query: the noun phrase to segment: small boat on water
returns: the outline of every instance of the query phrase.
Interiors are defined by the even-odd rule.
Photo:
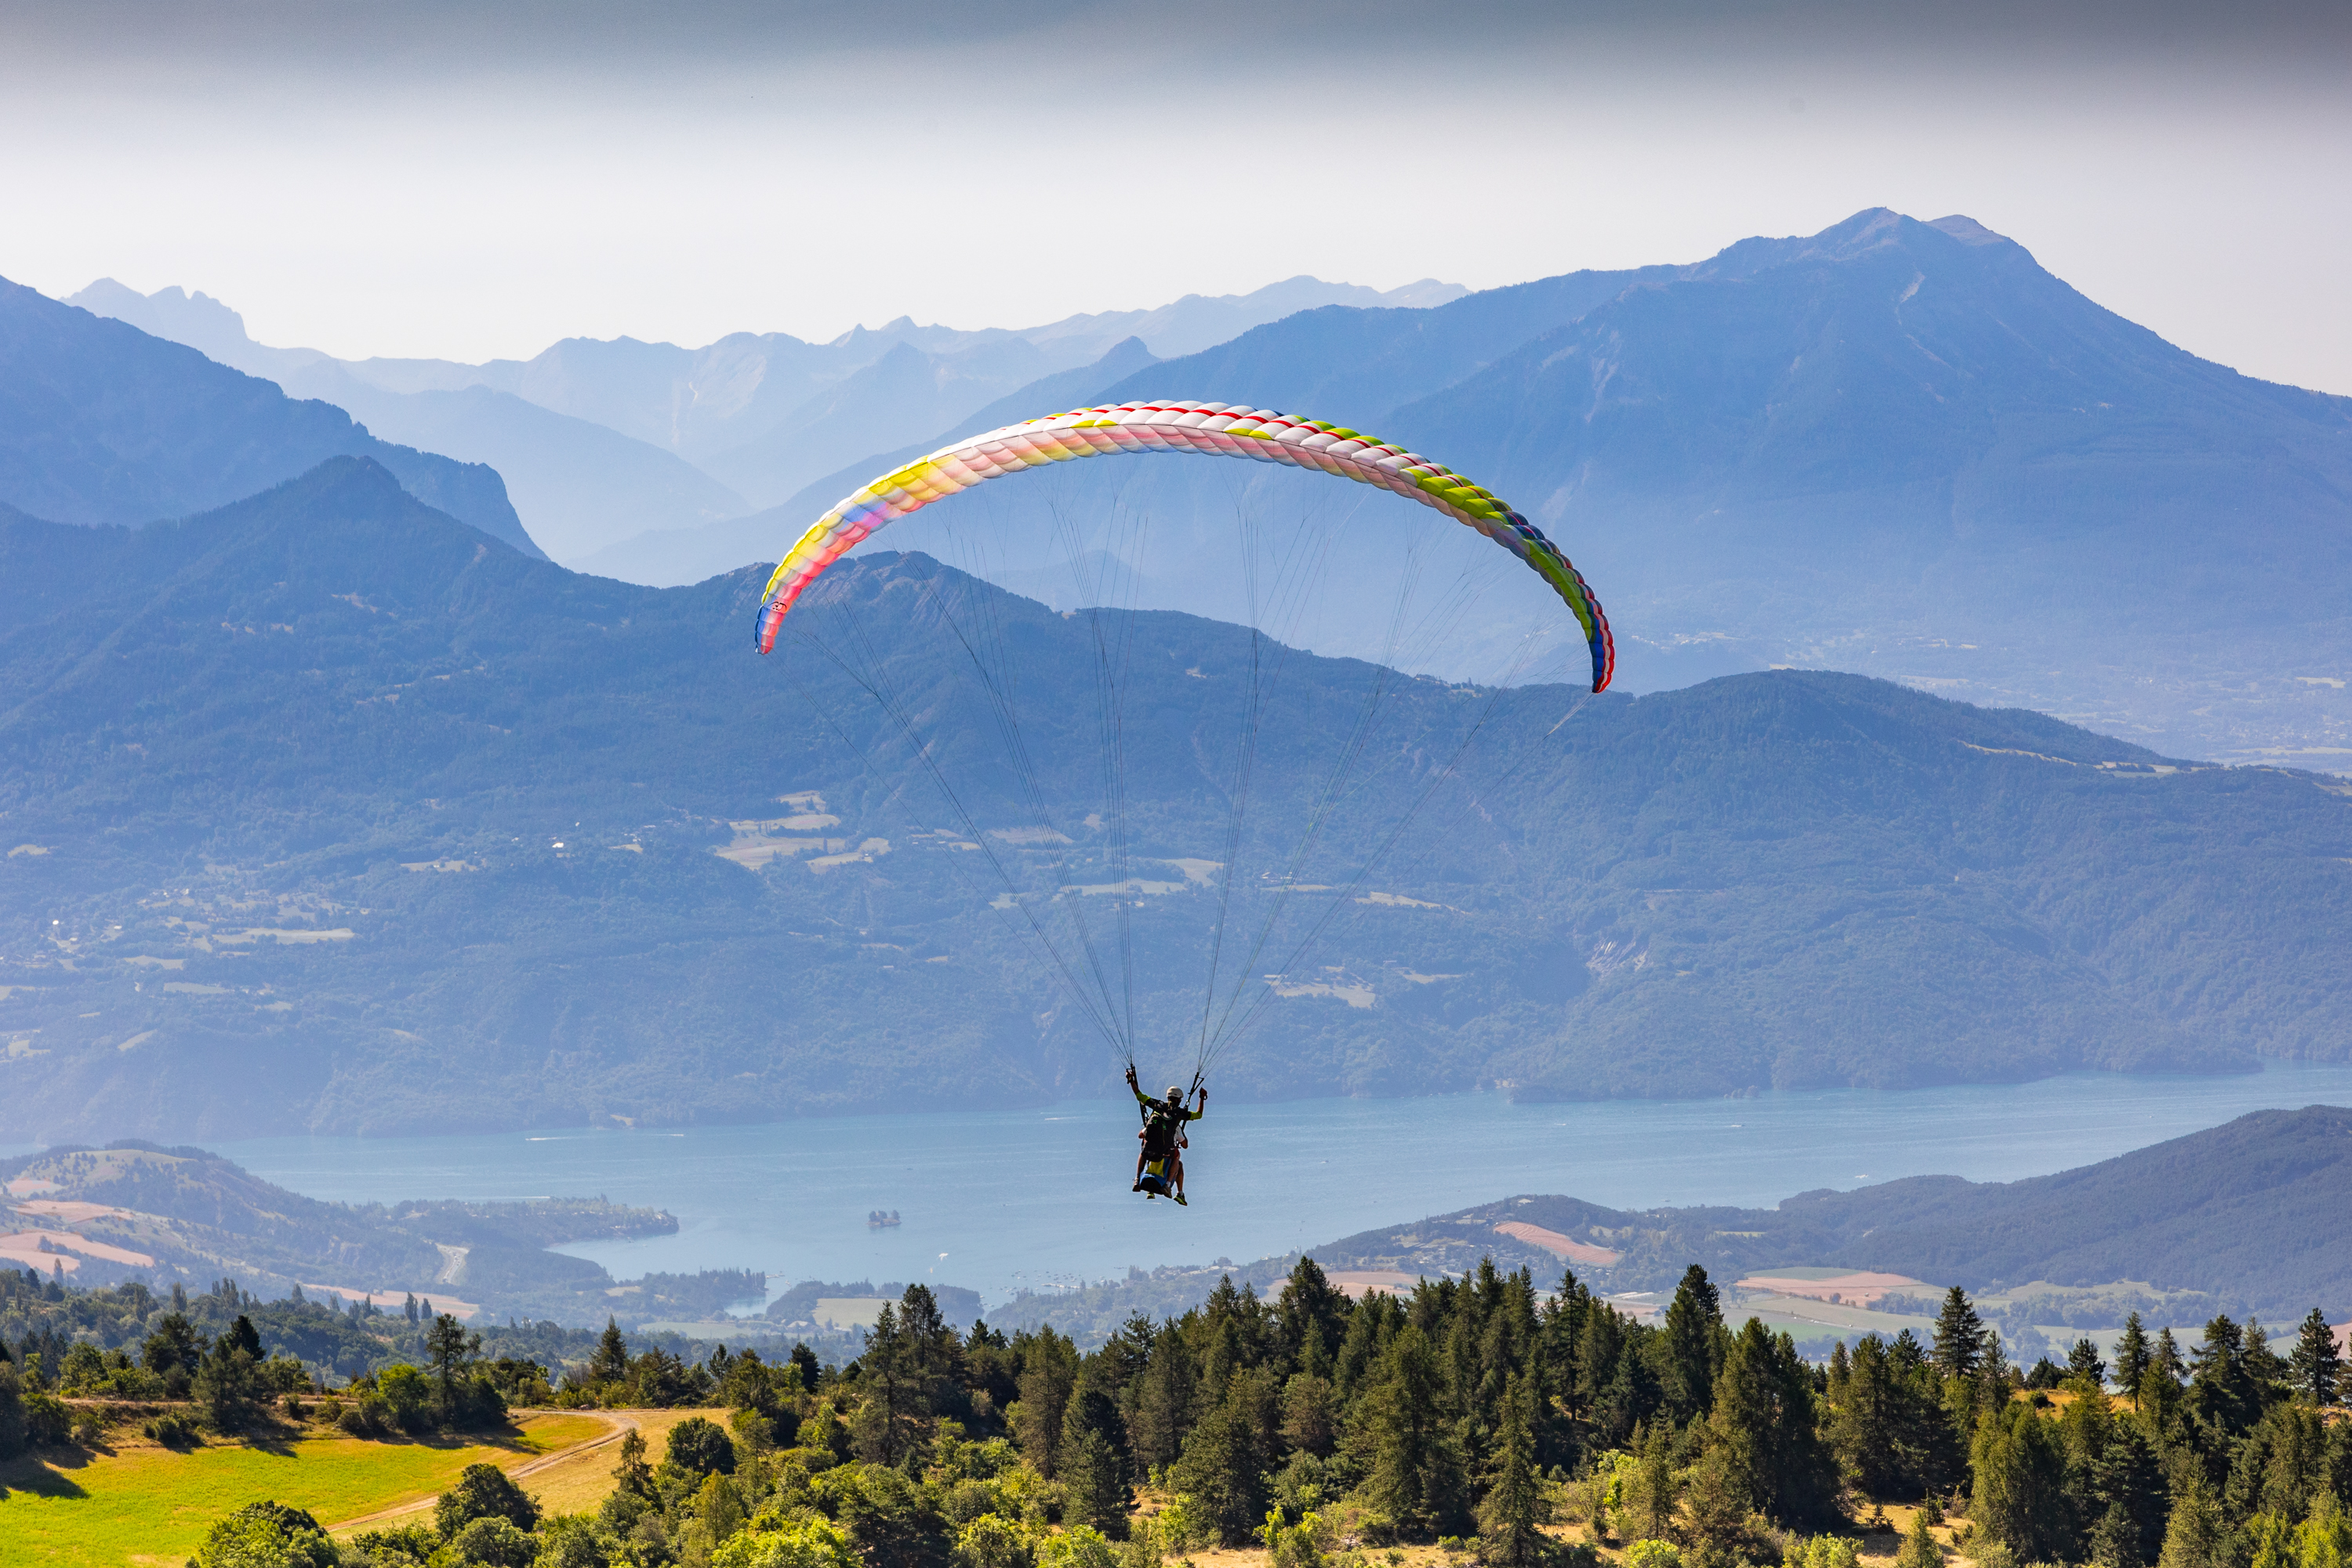
[[[871,1229],[899,1226],[902,1221],[897,1210],[884,1211],[877,1209],[869,1212],[866,1222]]]

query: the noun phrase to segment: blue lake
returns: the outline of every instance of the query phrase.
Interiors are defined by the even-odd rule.
[[[1189,1209],[1132,1196],[1133,1107],[1103,1100],[1024,1111],[874,1116],[666,1131],[578,1131],[414,1138],[276,1138],[214,1145],[257,1173],[306,1195],[351,1201],[590,1195],[668,1209],[681,1223],[676,1236],[571,1248],[626,1279],[652,1269],[763,1268],[776,1291],[799,1279],[930,1280],[975,1288],[992,1304],[1024,1287],[1045,1288],[1122,1275],[1129,1266],[1246,1261],[1519,1193],[1562,1194],[1622,1208],[1705,1203],[1767,1206],[1798,1192],[1933,1173],[2002,1181],[2078,1166],[2264,1109],[2352,1103],[2352,1066],[2285,1066],[2229,1079],[2079,1075],[2026,1084],[1898,1091],[1805,1091],[1710,1101],[1516,1105],[1496,1095],[1235,1106],[1215,1102],[1194,1131]],[[898,1228],[868,1229],[873,1209],[900,1211]]]

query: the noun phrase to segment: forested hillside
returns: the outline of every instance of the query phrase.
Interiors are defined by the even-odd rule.
[[[536,563],[415,502],[380,468],[349,458],[217,514],[134,531],[13,521],[0,527],[0,711],[2,1136],[160,1135],[751,1118],[972,1097],[1012,1105],[1108,1089],[1117,1069],[1021,913],[1066,923],[1122,886],[1139,1050],[1165,1061],[1197,1023],[1223,863],[1234,861],[1234,919],[1276,933],[1241,990],[1265,1015],[1217,1068],[1224,1095],[1395,1094],[1501,1084],[1524,1096],[1706,1095],[1767,1086],[2013,1079],[2076,1068],[2234,1070],[2263,1056],[2336,1058],[2352,1045],[2342,953],[2352,924],[2352,804],[2333,780],[2265,769],[2195,769],[2034,714],[1976,709],[1848,676],[1768,673],[1637,700],[1395,679],[1365,664],[1280,655],[1233,626],[1159,612],[1125,620],[1125,881],[1103,825],[1093,620],[1055,615],[911,555],[848,564],[795,625],[833,631],[846,665],[797,642],[765,662],[746,648],[761,574],[650,591]],[[985,623],[1017,666],[1024,765],[1014,768],[957,628]],[[1230,850],[1226,805],[1249,669],[1262,669],[1250,813]],[[919,697],[919,732],[877,707],[851,672]]]
[[[1770,1563],[1857,1568],[1857,1533],[1874,1533],[1882,1563],[1906,1514],[1897,1568],[1939,1568],[1956,1545],[1977,1565],[2062,1563],[2211,1568],[2254,1560],[2320,1568],[2352,1542],[2343,1513],[2352,1433],[2329,1416],[2345,1372],[2324,1316],[2313,1310],[2290,1344],[2217,1313],[2189,1344],[2133,1326],[2109,1363],[2088,1340],[2021,1368],[1957,1288],[1927,1333],[1861,1334],[1809,1365],[1788,1337],[1730,1311],[1705,1269],[1688,1268],[1655,1323],[1634,1322],[1574,1279],[1550,1293],[1486,1264],[1465,1278],[1352,1300],[1304,1258],[1265,1297],[1226,1281],[1201,1307],[1160,1320],[1139,1314],[1089,1352],[1054,1331],[952,1327],[924,1287],[909,1287],[847,1365],[718,1354],[683,1376],[730,1407],[728,1426],[692,1419],[675,1427],[656,1467],[638,1438],[624,1443],[611,1493],[593,1509],[555,1518],[488,1466],[442,1494],[433,1522],[364,1531],[340,1546],[307,1513],[263,1503],[223,1519],[205,1551],[353,1568],[456,1563],[625,1562],[648,1542],[717,1563],[1041,1563],[1051,1568],[1145,1568],[1202,1547],[1266,1548],[1270,1563],[1360,1568],[1417,1542],[1495,1568],[1596,1568],[1611,1547],[1634,1563]],[[616,1336],[562,1375],[565,1402],[619,1404],[645,1381]],[[439,1388],[495,1392],[499,1371],[457,1353],[435,1357]],[[361,1398],[383,1389],[436,1383],[387,1367]],[[419,1426],[446,1403],[418,1400]]]

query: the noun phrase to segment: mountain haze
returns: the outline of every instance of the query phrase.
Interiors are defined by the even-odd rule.
[[[759,570],[672,591],[640,588],[532,561],[415,503],[380,466],[345,458],[218,513],[134,531],[7,521],[0,542],[0,806],[10,850],[0,861],[0,1138],[137,1131],[174,1136],[751,1118],[984,1099],[1018,1105],[1109,1089],[1114,1062],[1011,910],[1104,921],[1129,891],[1140,1054],[1165,1066],[1196,1022],[1250,639],[1236,627],[1167,612],[1135,616],[1124,682],[1131,884],[1106,862],[1090,619],[1055,614],[913,555],[847,563],[794,616],[898,693],[971,816],[960,816],[908,759],[902,732],[798,632],[768,661],[747,649]],[[2235,1070],[2263,1056],[2336,1058],[2351,1049],[2352,800],[2332,781],[2268,769],[2194,769],[2035,714],[1976,709],[1848,675],[1761,673],[1638,700],[1533,687],[1497,695],[1291,654],[1270,691],[1236,876],[1245,927],[1273,910],[1276,873],[1302,887],[1281,931],[1331,911],[1311,952],[1265,963],[1268,1012],[1216,1068],[1224,1095],[1403,1094],[1502,1084],[1523,1097],[1717,1094],[1769,1086],[2010,1080],[2074,1068]],[[1012,661],[1024,742],[1066,848],[1040,837],[952,626],[986,626]],[[1284,873],[1299,826],[1356,732],[1365,757],[1318,849]],[[1360,885],[1365,854],[1402,824],[1410,831]],[[1017,882],[1017,902],[988,879],[992,855]]]

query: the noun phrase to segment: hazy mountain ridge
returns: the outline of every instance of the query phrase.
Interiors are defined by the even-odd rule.
[[[1105,401],[1177,395],[1269,406],[1345,423],[1428,454],[1492,487],[1551,532],[1594,585],[1618,630],[1621,681],[1637,692],[1768,665],[1852,668],[1986,701],[2034,708],[2188,754],[2352,766],[2352,618],[2333,588],[2352,572],[2352,400],[2258,382],[2190,355],[2080,296],[2015,244],[1963,217],[1927,224],[1873,209],[1811,237],[1748,240],[1692,266],[1572,275],[1412,312],[1332,308],[1295,316],[1107,388]],[[1267,513],[1349,502],[1319,499],[1311,476],[1183,462],[1078,465],[1052,479],[1064,510],[1120,507],[1155,518],[1154,605],[1245,619],[1242,590],[1221,567],[1236,505]],[[1359,604],[1384,599],[1379,575],[1432,526],[1408,509],[1365,506],[1347,521],[1361,569],[1294,637],[1320,652],[1370,655]],[[1495,605],[1430,671],[1485,679],[1516,639],[1553,613],[1533,588]],[[999,521],[1009,563],[1034,568],[1056,552],[1044,509],[1006,506]],[[939,550],[943,523],[917,515],[866,547]]]
[[[1727,1289],[1743,1278],[1812,1268],[1883,1272],[1923,1280],[1931,1295],[1954,1283],[1975,1294],[2021,1294],[2028,1308],[2092,1329],[2120,1324],[2107,1299],[2067,1299],[2065,1292],[2136,1281],[2142,1300],[2188,1295],[2186,1313],[2258,1313],[2276,1328],[2352,1292],[2352,1264],[2336,1244],[2336,1218],[2352,1201],[2352,1112],[2335,1107],[2249,1113],[2226,1124],[2050,1175],[1999,1184],[1928,1175],[1797,1194],[1770,1208],[1698,1206],[1624,1211],[1555,1194],[1523,1194],[1338,1239],[1307,1251],[1326,1271],[1366,1271],[1435,1279],[1471,1272],[1487,1256],[1504,1268],[1526,1268],[1547,1288],[1569,1269],[1599,1292],[1669,1292],[1694,1262]],[[1199,1303],[1223,1274],[1271,1293],[1298,1254],[1224,1268],[1171,1268],[1079,1292],[1023,1295],[991,1316],[1009,1327],[1051,1322],[1095,1343],[1137,1309],[1165,1315]],[[1528,1225],[1617,1260],[1566,1259],[1541,1237],[1496,1228]]]
[[[517,517],[495,470],[378,440],[342,410],[320,402],[290,400],[278,386],[215,363],[192,350],[0,280],[0,500],[26,514],[74,524],[139,523],[207,510],[300,474],[338,453],[365,456],[383,465],[421,500],[531,556],[541,553]]]
[[[379,469],[348,459],[214,516],[135,531],[0,525],[0,798],[12,853],[0,861],[0,1133],[228,1135],[299,1126],[351,1131],[747,1119],[992,1097],[1016,1105],[1108,1088],[1109,1056],[956,849],[961,828],[919,782],[870,775],[832,727],[887,762],[894,732],[840,672],[794,642],[765,662],[745,647],[763,573],[646,590],[526,560],[414,503]],[[1525,1096],[1713,1095],[1759,1086],[2013,1079],[2074,1068],[2231,1070],[2262,1055],[2335,1058],[2352,1049],[2352,987],[2338,961],[2352,930],[2352,802],[2330,781],[2268,770],[2194,770],[2038,715],[1973,709],[1853,678],[1781,673],[1633,700],[1536,688],[1496,698],[1486,721],[1457,688],[1408,680],[1388,698],[1349,806],[1298,876],[1341,884],[1475,721],[1489,731],[1317,952],[1217,1072],[1226,1097],[1413,1093],[1500,1083]],[[1129,815],[1150,890],[1134,914],[1145,1054],[1164,1058],[1197,1014],[1209,886],[1177,867],[1220,858],[1223,755],[1248,641],[1233,626],[1152,612],[1134,620]],[[847,563],[805,615],[857,614],[922,711],[978,711],[940,605],[988,610],[1020,653],[1027,742],[1074,826],[1098,776],[1086,626],[908,556]],[[1369,666],[1295,656],[1268,710],[1244,879],[1279,859],[1375,675]],[[983,826],[1030,820],[978,722],[935,731]],[[1071,848],[1003,851],[1038,892],[1106,879],[1093,829]]]
[[[1241,296],[1190,296],[1157,309],[1071,317],[1034,329],[961,331],[899,320],[815,344],[782,333],[735,333],[697,350],[630,340],[563,340],[532,359],[470,365],[435,360],[339,361],[313,349],[265,347],[249,339],[241,315],[213,298],[172,288],[146,296],[103,278],[67,301],[198,349],[220,363],[279,382],[290,395],[330,400],[397,439],[498,468],[533,528],[561,560],[583,567],[605,548],[642,534],[662,536],[772,504],[850,455],[924,438],[1011,393],[1054,377],[1100,360],[1130,337],[1160,345],[1160,353],[1190,353],[1291,310],[1342,300],[1363,304],[1438,302],[1466,291],[1428,279],[1387,292],[1299,277]],[[650,541],[616,559],[663,563],[665,545]],[[730,555],[711,571],[742,564]]]

